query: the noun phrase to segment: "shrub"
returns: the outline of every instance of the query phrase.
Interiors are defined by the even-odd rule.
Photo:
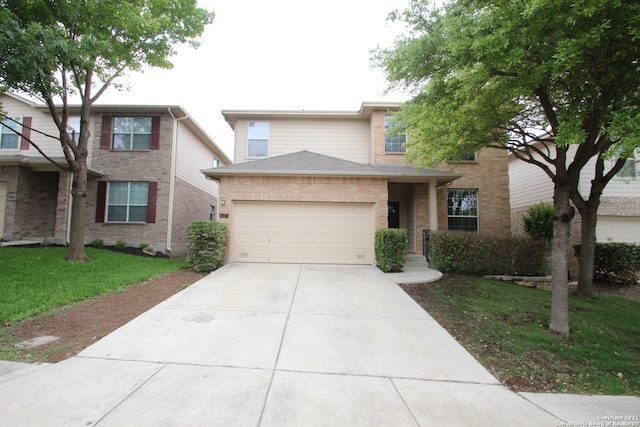
[[[187,256],[187,260],[197,272],[207,272],[215,270],[223,265],[224,261],[226,244],[228,237],[228,229],[226,224],[212,221],[192,221],[187,228],[187,246],[190,252]]]
[[[547,256],[547,243],[543,240],[526,237],[495,237],[478,233],[455,231],[431,233],[429,252],[436,269],[446,272],[453,272],[479,274],[538,275],[543,274]]]
[[[148,247],[151,244],[145,243],[141,243],[139,247],[140,249],[144,249]]]
[[[552,206],[541,201],[540,203],[529,207],[527,214],[522,217],[524,224],[524,230],[532,239],[543,239],[547,241],[551,241],[553,236],[553,219],[554,211]]]
[[[607,285],[630,286],[638,285],[638,277],[640,270],[640,247],[638,244],[614,242],[608,243],[597,243],[595,248],[594,267],[594,281]],[[576,257],[580,257],[581,245],[579,244],[574,246],[574,250]]]
[[[104,241],[101,239],[96,239],[92,241],[91,245],[96,248],[103,248],[104,244]]]
[[[126,247],[126,242],[122,240],[117,240],[115,244],[115,248],[119,250],[124,250]]]
[[[375,252],[378,268],[385,272],[399,272],[403,269],[406,258],[408,242],[408,235],[406,229],[378,229],[375,236]]]

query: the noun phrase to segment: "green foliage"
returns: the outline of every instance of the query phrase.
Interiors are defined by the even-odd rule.
[[[96,239],[92,241],[91,246],[95,247],[93,248],[99,248],[97,249],[103,248],[104,244],[104,241],[101,239]]]
[[[406,229],[377,229],[375,237],[375,253],[378,268],[385,272],[401,272],[406,261],[408,242],[408,235]]]
[[[532,239],[543,239],[547,241],[551,241],[553,236],[553,219],[554,211],[552,206],[541,201],[540,203],[529,207],[527,214],[522,217],[524,224],[524,230]]]
[[[453,231],[431,233],[429,248],[430,256],[436,268],[444,272],[459,272],[477,274],[534,275],[543,275],[546,266],[547,250],[547,242],[521,237],[509,237],[499,238],[479,233]]]
[[[0,249],[0,264],[3,272],[2,297],[0,301],[0,322],[15,322],[65,305],[101,294],[114,292],[136,283],[173,271],[188,267],[186,262],[162,258],[140,257],[117,252],[87,247],[87,253],[94,261],[90,263],[68,263],[64,259],[66,247],[45,247],[31,248],[7,247]]]
[[[127,245],[125,241],[119,240],[115,242],[115,248],[119,250],[123,250],[125,249]]]
[[[594,280],[605,285],[628,286],[637,286],[640,278],[640,245],[630,243],[612,242],[610,243],[597,243],[595,248],[594,271]],[[580,257],[581,245],[574,245],[575,256]]]
[[[223,265],[228,237],[228,226],[224,223],[209,221],[192,221],[187,228],[187,246],[190,252],[187,256],[187,260],[197,272],[207,272],[215,270]]]
[[[518,385],[530,384],[525,391],[606,395],[637,395],[640,388],[640,376],[636,375],[640,349],[640,302],[621,297],[600,295],[591,298],[569,297],[569,309],[572,320],[571,335],[567,337],[551,333],[547,329],[550,314],[548,292],[475,277],[446,275],[443,279],[427,287],[412,286],[407,292],[446,329],[451,332],[472,355],[504,382],[511,380]]]
[[[148,243],[141,243],[139,246],[140,249],[144,249],[150,246],[149,245]]]

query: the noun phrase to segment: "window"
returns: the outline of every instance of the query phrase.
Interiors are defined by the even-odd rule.
[[[398,152],[402,153],[406,152],[406,148],[404,145],[406,142],[406,125],[395,120],[392,115],[385,115],[384,118],[385,148],[385,152]]]
[[[107,208],[107,222],[146,222],[147,218],[147,210],[149,187],[148,182],[129,181],[110,181],[108,185]]]
[[[450,160],[455,161],[476,161],[477,159],[477,153],[475,152],[466,152],[468,153],[463,153],[459,155],[450,157]]]
[[[635,178],[637,175],[636,166],[636,162],[634,158],[630,158],[628,159],[627,159],[623,167],[616,175],[616,177],[625,178]]]
[[[113,124],[112,147],[115,150],[150,150],[152,137],[152,117],[113,117]]]
[[[67,128],[69,137],[76,143],[80,142],[79,141],[80,135],[80,116],[69,116],[67,123]]]
[[[249,122],[248,127],[248,157],[264,157],[268,156],[269,134],[269,122]]]
[[[478,192],[474,189],[453,189],[448,191],[448,230],[474,231],[478,231]]]
[[[213,160],[213,168],[218,168],[220,165],[219,159],[216,157],[214,157]]]
[[[12,118],[12,120],[7,118],[1,122],[0,139],[0,149],[18,149],[18,145],[20,137],[16,132],[20,132],[22,127],[20,123],[20,118]]]

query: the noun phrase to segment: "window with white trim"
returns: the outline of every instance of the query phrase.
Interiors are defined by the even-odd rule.
[[[6,118],[1,122],[0,129],[0,149],[18,149],[20,137],[17,132],[21,132],[22,127],[20,118],[11,118],[13,119]]]
[[[80,133],[80,116],[70,116],[67,120],[67,132],[69,136],[75,143],[79,143]]]
[[[152,117],[113,117],[112,149],[117,150],[150,150],[152,138]]]
[[[478,231],[478,190],[474,189],[450,189],[448,192],[448,230],[473,231]]]
[[[106,222],[136,222],[143,223],[147,221],[148,193],[149,187],[148,182],[138,181],[111,181],[108,183],[107,212]]]
[[[402,153],[406,152],[405,144],[407,140],[406,129],[406,125],[398,121],[391,115],[384,115],[384,122],[385,146],[385,152],[391,152]]]
[[[270,131],[269,122],[248,122],[248,134],[247,155],[250,157],[264,157],[268,156],[268,151]]]

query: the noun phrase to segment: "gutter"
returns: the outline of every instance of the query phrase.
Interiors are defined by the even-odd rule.
[[[189,115],[187,114],[183,117],[177,118],[173,113],[170,106],[168,107],[168,111],[174,121],[172,141],[171,161],[170,168],[169,199],[169,203],[167,232],[166,250],[169,254],[172,250],[171,246],[172,244],[173,213],[175,186],[175,179],[177,159],[178,128],[179,121],[188,119]]]

